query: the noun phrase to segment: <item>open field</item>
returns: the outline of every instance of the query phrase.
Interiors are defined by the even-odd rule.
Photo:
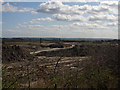
[[[20,39],[3,39],[2,52],[2,61],[3,59],[2,71],[3,83],[2,81],[3,88],[99,88],[97,89],[117,88],[119,87],[119,83],[118,81],[120,80],[119,75],[119,41],[115,40],[103,41],[95,41],[79,40],[75,40],[53,39],[42,39],[41,43],[40,44],[40,39],[22,39],[18,38]]]

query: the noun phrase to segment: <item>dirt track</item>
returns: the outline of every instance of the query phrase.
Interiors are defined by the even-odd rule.
[[[51,49],[49,48],[45,50],[41,50],[33,52],[30,52],[30,54],[37,54],[43,52],[48,52],[53,51],[57,51],[65,49],[70,49],[75,47],[75,45],[70,46],[72,47],[60,48],[53,48]]]

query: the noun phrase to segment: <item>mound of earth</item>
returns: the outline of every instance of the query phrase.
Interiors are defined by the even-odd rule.
[[[2,59],[3,63],[9,62],[20,61],[24,59],[28,59],[28,60],[33,58],[33,56],[29,54],[29,50],[26,48],[21,47],[19,46],[13,45],[9,46],[7,45],[3,45],[2,48]]]

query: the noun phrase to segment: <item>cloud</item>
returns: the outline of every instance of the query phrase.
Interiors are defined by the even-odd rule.
[[[105,20],[103,21],[107,20],[112,21],[116,20],[116,17],[114,15],[116,14],[117,16],[118,12],[118,8],[117,10],[118,4],[118,2],[116,1],[110,1],[110,3],[106,1],[101,2],[99,3],[101,4],[92,6],[87,4],[83,5],[74,5],[70,6],[68,5],[64,5],[62,2],[58,1],[49,1],[45,2],[41,4],[40,5],[37,11],[37,12],[41,12],[51,14],[53,15],[53,18],[59,21],[84,21],[81,19],[87,19],[86,17],[82,17],[86,14],[87,14],[87,17],[91,17],[87,20],[91,21],[95,21],[102,20],[100,21]],[[111,13],[111,15],[107,15],[110,13]]]
[[[100,3],[102,4],[101,5],[113,7],[115,8],[118,7],[118,1],[104,1]]]
[[[49,1],[41,4],[40,5],[37,11],[40,12],[52,14],[82,14],[82,12],[80,12],[80,9],[82,10],[82,8],[77,9],[79,8],[78,7],[76,4],[74,7],[70,7],[72,6],[62,4],[62,2],[58,1],[53,2]],[[83,9],[84,9],[84,8],[83,7]]]
[[[31,20],[27,22],[25,22],[22,24],[18,24],[16,27],[17,29],[22,28],[30,28],[28,29],[33,28],[38,28],[42,26],[41,23],[43,21],[49,21],[47,22],[54,20],[49,17],[45,17],[47,18],[36,18]]]
[[[37,24],[33,25],[31,24],[17,24],[19,25],[15,28],[20,29],[25,29],[34,30],[39,29],[44,26],[41,26],[43,25]]]
[[[32,8],[25,8],[19,9],[19,8],[8,3],[4,4],[2,7],[2,11],[5,12],[30,12],[35,10]]]
[[[115,23],[107,23],[106,25],[109,27],[115,27],[119,24],[116,22],[117,23],[113,22]]]
[[[35,14],[36,14],[40,12],[49,14],[47,15],[53,17],[36,18],[22,24],[18,25],[18,29],[24,31],[25,29],[26,34],[33,36],[40,36],[47,37],[51,36],[60,37],[74,37],[78,38],[83,37],[99,37],[116,38],[117,36],[117,21],[118,16],[113,14],[117,14],[117,3],[111,2],[100,2],[100,4],[98,5],[93,5],[93,6],[89,4],[81,5],[66,5],[59,1],[51,2],[53,1],[50,1],[40,4],[39,9],[30,13]],[[59,21],[68,21],[63,24],[59,25],[58,24]],[[48,23],[48,22],[51,24],[46,25],[44,25]],[[17,10],[19,10],[18,7]],[[49,22],[52,21],[52,23]],[[23,8],[22,10],[24,11]],[[42,23],[43,22],[45,23]],[[21,34],[22,36],[22,33]]]
[[[38,29],[41,28],[41,25],[28,25],[27,28],[29,29],[36,30],[38,27]]]
[[[32,8],[24,8],[20,10],[17,11],[20,12],[33,12],[34,9]]]
[[[46,18],[39,18],[33,19],[30,21],[28,22],[31,24],[36,24],[34,23],[40,24],[40,21],[52,21],[53,19],[49,17],[44,17]]]
[[[92,24],[84,23],[75,22],[74,24],[73,22],[73,25],[81,27],[92,28],[96,28],[96,27],[100,28],[100,25],[96,24]]]
[[[75,15],[71,16],[72,15],[59,14],[55,14],[54,13],[53,18],[59,21],[84,21],[84,17],[79,15]]]
[[[52,14],[69,14],[67,15],[72,14],[79,14],[79,15],[87,12],[90,13],[97,14],[101,12],[104,13],[110,13],[108,12],[112,13],[116,13],[117,15],[117,11],[118,3],[117,1],[111,1],[107,2],[107,1],[100,2],[100,5],[94,6],[93,6],[86,4],[81,6],[80,4],[80,6],[78,5],[68,6],[70,5],[64,5],[62,2],[58,1],[47,1],[47,2],[40,4],[40,5],[37,11],[40,12]],[[114,10],[115,9],[117,10]]]
[[[15,12],[19,9],[18,8],[13,6],[8,3],[6,3],[6,4],[2,6],[2,11],[5,12]]]
[[[107,14],[109,15],[97,15],[91,16],[89,17],[89,21],[100,21],[109,22],[107,21],[111,22],[119,20],[117,18],[117,16],[111,15]]]
[[[105,14],[110,12],[108,7],[104,7],[100,5],[98,6],[88,6],[88,8],[87,13],[93,15],[97,14],[96,15],[103,13],[105,13]]]
[[[32,14],[38,14],[38,12],[36,11],[31,11]]]
[[[83,5],[74,5],[70,6],[68,5],[64,5],[62,2],[58,1],[49,1],[45,2],[41,4],[40,5],[37,11],[37,12],[41,12],[45,13],[52,14],[52,18],[48,17],[44,18],[39,18],[33,19],[30,21],[28,22],[31,24],[40,24],[40,21],[52,21],[53,19],[58,21],[62,21],[73,22],[73,24],[71,25],[67,25],[70,27],[79,28],[81,27],[85,29],[89,28],[90,29],[107,28],[111,27],[110,29],[112,28],[116,28],[117,23],[116,22],[118,17],[114,15],[114,14],[111,10],[114,8],[116,8],[117,4],[116,2],[105,2],[105,1],[100,3],[99,5],[94,5],[92,6],[87,4]],[[59,26],[53,25],[54,29],[55,28]],[[65,24],[63,27],[65,27],[66,28]],[[58,25],[61,27],[63,26]]]
[[[47,18],[40,18],[34,19],[32,20],[43,21],[51,21],[53,20],[49,17],[45,17]]]
[[[110,10],[108,11],[115,14],[118,14],[118,1],[103,1],[102,3],[101,1],[101,6],[106,7]]]
[[[68,2],[99,2],[99,0],[49,0],[51,1],[55,1]]]
[[[29,2],[40,2],[51,1],[55,1],[68,2],[94,2],[107,1],[120,1],[118,0],[29,0]],[[6,2],[28,2],[28,0],[4,0]],[[3,1],[3,0],[2,0],[2,1]]]

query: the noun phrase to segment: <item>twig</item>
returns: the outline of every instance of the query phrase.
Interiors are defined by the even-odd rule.
[[[28,69],[29,64],[27,65],[27,69],[28,81],[28,89],[30,90],[30,82],[29,71],[29,67]]]
[[[57,62],[54,69],[54,75],[56,70],[56,69],[58,65],[58,64],[62,57],[60,57],[57,61]]]

